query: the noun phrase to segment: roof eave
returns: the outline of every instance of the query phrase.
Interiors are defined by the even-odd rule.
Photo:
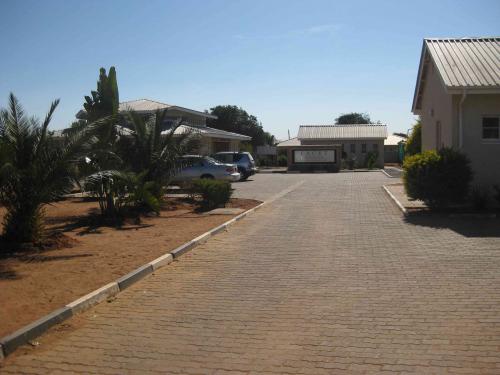
[[[420,59],[419,68],[417,76],[412,105],[412,112],[415,113],[418,95],[419,93],[421,81],[421,77],[424,65],[424,61],[426,50],[426,40],[424,39],[422,46]]]
[[[314,137],[308,138],[298,138],[299,142],[304,140],[309,141],[320,141],[322,142],[335,140],[336,141],[360,140],[382,140],[387,138],[387,135],[383,137],[342,137],[322,138],[312,138]]]
[[[492,87],[484,86],[486,87],[468,86],[448,86],[447,85],[446,90],[448,94],[462,94],[465,90],[469,96],[469,94],[500,94],[500,87]]]
[[[181,112],[185,112],[191,114],[197,115],[200,116],[207,118],[213,119],[217,119],[219,117],[207,113],[194,110],[178,106],[171,106],[171,107],[167,109],[173,110],[177,110]]]
[[[233,140],[246,141],[250,141],[251,139],[251,137],[247,136],[235,136],[229,135],[231,136],[226,135],[208,134],[203,134],[202,136],[209,138],[229,139]]]

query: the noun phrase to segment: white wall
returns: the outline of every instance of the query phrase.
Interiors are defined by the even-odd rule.
[[[423,92],[421,116],[422,122],[422,150],[433,150],[443,147],[452,147],[454,144],[452,113],[452,97],[447,93],[441,80],[438,71],[433,62],[430,62],[428,69],[429,69]],[[441,145],[437,145],[436,129],[438,121],[441,125]]]
[[[493,95],[479,94],[467,96],[463,104],[463,151],[469,156],[475,175],[474,183],[486,186],[496,184],[500,186],[500,140],[482,140],[482,120],[483,116],[494,115],[500,116],[500,94]]]

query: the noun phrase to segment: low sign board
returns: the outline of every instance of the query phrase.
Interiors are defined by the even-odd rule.
[[[335,163],[336,159],[336,154],[335,150],[294,150],[294,163]]]

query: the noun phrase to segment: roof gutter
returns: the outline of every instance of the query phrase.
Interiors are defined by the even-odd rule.
[[[459,103],[458,115],[459,117],[459,149],[463,149],[463,105],[465,101],[467,94],[467,90],[463,88],[461,99]]]

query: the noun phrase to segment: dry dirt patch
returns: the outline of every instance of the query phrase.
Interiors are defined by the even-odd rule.
[[[48,242],[51,249],[16,253],[0,257],[0,330],[0,337],[10,333],[54,310],[122,276],[127,273],[228,220],[235,215],[205,215],[197,212],[192,204],[181,200],[171,200],[158,216],[141,217],[141,221],[129,220],[120,227],[100,225],[97,220],[88,220],[98,213],[97,202],[84,200],[80,198],[71,198],[46,207],[46,223],[51,234]],[[245,199],[232,199],[227,207],[248,209],[257,205],[260,201]],[[6,211],[0,208],[0,221]]]

